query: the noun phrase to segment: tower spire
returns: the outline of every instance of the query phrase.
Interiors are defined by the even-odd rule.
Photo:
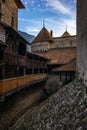
[[[66,26],[66,32],[67,30],[67,24]]]
[[[43,18],[43,27],[45,27],[45,20]]]

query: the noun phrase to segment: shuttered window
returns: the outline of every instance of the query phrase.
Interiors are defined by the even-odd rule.
[[[11,26],[14,27],[14,17],[12,17],[11,20]]]

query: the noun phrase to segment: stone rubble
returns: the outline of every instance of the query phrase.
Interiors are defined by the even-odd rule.
[[[28,111],[27,114],[25,114],[24,118],[21,120],[17,126],[13,127],[13,130],[49,130],[87,130],[87,88],[82,82],[80,79],[75,79],[74,81],[65,86],[60,89],[54,94],[51,96],[46,100],[38,106]]]

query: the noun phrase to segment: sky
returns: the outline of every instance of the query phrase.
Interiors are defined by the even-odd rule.
[[[67,25],[67,30],[71,35],[75,35],[76,33],[76,0],[22,0],[23,3],[25,7],[25,9],[20,9],[18,15],[18,29],[22,31],[27,32],[27,33],[35,36],[39,33],[43,26],[43,22],[44,20],[44,24],[48,31],[53,30],[53,35],[54,37],[58,37],[62,35],[65,31]]]

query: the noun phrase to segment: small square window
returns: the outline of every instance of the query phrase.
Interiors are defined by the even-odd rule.
[[[13,28],[14,24],[14,17],[12,17],[11,20],[11,25]]]

